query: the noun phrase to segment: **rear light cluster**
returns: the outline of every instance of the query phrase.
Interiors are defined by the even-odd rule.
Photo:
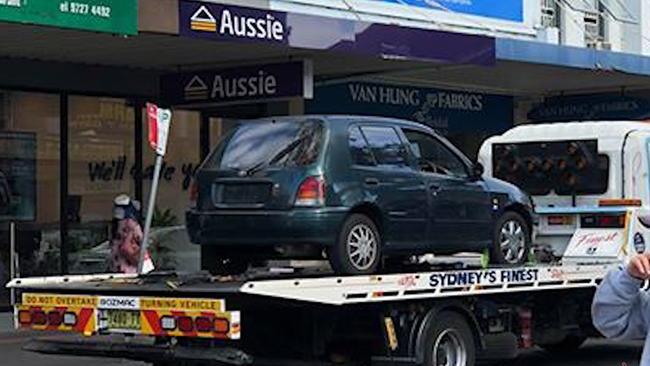
[[[53,326],[57,327],[63,325],[71,327],[77,325],[77,314],[70,312],[63,313],[58,311],[51,311],[47,313],[43,311],[39,310],[28,311],[19,311],[18,316],[19,324],[25,326],[33,325],[40,326]]]
[[[197,181],[194,179],[192,179],[189,189],[189,206],[192,210],[193,209],[197,208],[197,204],[199,192],[199,187]]]
[[[168,331],[173,331],[178,330],[182,332],[192,332],[196,331],[202,333],[212,333],[227,334],[231,328],[228,320],[224,318],[198,317],[194,318],[187,316],[179,316],[175,317],[171,316],[163,316],[160,320],[160,325],[163,330]]]
[[[306,178],[299,187],[295,202],[295,206],[307,207],[322,206],[325,204],[325,196],[326,186],[325,179],[321,176],[312,176]]]
[[[581,228],[625,228],[625,221],[626,217],[624,213],[623,215],[589,215],[581,217]]]

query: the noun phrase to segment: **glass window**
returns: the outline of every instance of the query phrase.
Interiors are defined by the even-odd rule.
[[[411,130],[403,130],[409,142],[411,150],[418,161],[419,166],[421,170],[434,173],[464,178],[468,176],[466,164],[453,152],[448,148],[438,139],[431,135],[417,131]]]
[[[291,120],[282,122],[257,122],[243,123],[226,139],[217,147],[207,163],[206,167],[216,167],[220,169],[253,170],[260,169],[266,166],[306,166],[315,162],[321,151],[323,128],[321,121],[312,120],[300,121]]]
[[[9,225],[13,221],[16,225],[16,247],[22,276],[54,275],[60,273],[59,190],[60,185],[59,164],[60,160],[59,147],[60,143],[59,128],[59,96],[54,94],[8,91],[0,91],[0,289],[0,307],[9,302],[8,291],[4,290],[4,284],[9,278]]]
[[[394,128],[390,127],[368,126],[363,126],[361,129],[369,144],[378,164],[383,165],[406,166],[406,162],[404,150],[404,147],[399,136]]]
[[[349,134],[349,147],[351,158],[352,164],[359,165],[368,166],[375,165],[374,159],[365,139],[361,133],[358,127],[350,127]]]

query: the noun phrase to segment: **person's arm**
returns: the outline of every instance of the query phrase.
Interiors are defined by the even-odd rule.
[[[639,290],[643,278],[650,278],[650,263],[645,255],[635,257],[626,268],[622,268],[608,273],[596,292],[592,306],[592,316],[594,325],[605,337],[624,340],[644,339],[648,330],[645,313],[648,301],[648,294]]]

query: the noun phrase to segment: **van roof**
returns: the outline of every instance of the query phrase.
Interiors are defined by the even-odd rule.
[[[601,139],[605,138],[610,139],[622,139],[631,131],[635,130],[650,131],[650,122],[634,121],[588,121],[584,122],[570,122],[518,125],[500,136],[512,142],[516,140],[521,142],[530,141],[581,139]]]

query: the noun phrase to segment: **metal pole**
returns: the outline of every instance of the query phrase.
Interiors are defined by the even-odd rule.
[[[10,224],[10,228],[9,232],[10,236],[10,280],[13,280],[19,276],[18,263],[18,256],[16,252],[15,233],[15,222],[11,221]],[[10,294],[10,301],[12,306],[16,304],[15,297],[15,289],[11,287]]]
[[[154,174],[152,178],[152,182],[146,214],[145,225],[143,237],[143,242],[141,246],[138,267],[138,274],[143,274],[143,268],[145,257],[147,250],[151,226],[157,193],[160,174],[163,160],[163,156],[157,154],[155,162]]]

